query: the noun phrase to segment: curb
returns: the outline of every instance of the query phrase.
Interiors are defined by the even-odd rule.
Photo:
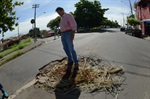
[[[10,57],[11,57],[19,52],[23,52],[24,54],[27,53],[27,52],[32,50],[42,45],[44,42],[40,41],[39,40],[39,44],[37,44],[37,46],[35,43],[37,42],[33,43],[22,49],[17,51],[10,54],[10,56],[7,56],[1,59],[0,58],[0,62],[4,62],[6,60]],[[33,48],[32,45],[32,44],[34,44]],[[18,55],[17,59],[19,57]],[[5,64],[1,65],[2,66]],[[31,49],[30,47],[31,45]],[[22,55],[23,55],[23,54],[22,53]],[[20,56],[21,56],[21,55],[20,54]],[[15,59],[15,58],[14,57],[14,59]],[[8,60],[8,62],[9,62],[9,61]]]

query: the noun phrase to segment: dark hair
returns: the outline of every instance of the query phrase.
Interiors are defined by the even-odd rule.
[[[57,10],[55,11],[61,11],[65,10],[61,7],[59,7],[55,9]]]

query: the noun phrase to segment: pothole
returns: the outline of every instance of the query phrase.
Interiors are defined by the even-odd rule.
[[[63,58],[62,60],[58,60],[51,62],[50,63],[39,70],[40,72],[37,74],[36,79],[36,83],[33,85],[37,88],[39,88],[45,90],[49,92],[58,91],[66,91],[66,92],[72,89],[73,88],[78,88],[82,91],[88,92],[91,93],[95,92],[104,91],[108,92],[114,95],[117,94],[118,94],[118,92],[122,90],[121,86],[125,80],[124,73],[122,66],[120,66],[112,64],[105,60],[94,57],[80,57],[79,60],[79,70],[77,74],[75,79],[72,81],[71,77],[69,80],[62,80],[63,77],[66,72],[66,70],[67,66],[64,64],[67,64],[67,58]]]

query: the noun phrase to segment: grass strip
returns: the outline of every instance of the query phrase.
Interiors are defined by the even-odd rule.
[[[1,62],[0,65],[1,66],[6,63],[22,55],[23,54],[25,53],[23,52],[19,52],[15,54],[11,57]]]
[[[6,56],[11,53],[16,51],[22,49],[32,43],[32,42],[31,38],[28,38],[22,41],[18,44],[13,45],[11,48],[5,51],[0,53],[0,58],[2,58]]]

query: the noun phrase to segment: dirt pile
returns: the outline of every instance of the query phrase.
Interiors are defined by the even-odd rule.
[[[79,58],[79,70],[77,75],[73,82],[72,83],[71,77],[69,81],[66,81],[62,80],[63,75],[64,77],[65,71],[67,66],[65,64],[67,63],[67,59],[65,58],[61,60],[55,61],[50,63],[46,66],[42,68],[41,68],[39,73],[36,77],[37,81],[35,84],[36,89],[37,88],[40,88],[47,91],[51,91],[56,90],[56,89],[60,91],[69,90],[72,88],[73,85],[79,88],[83,91],[89,92],[102,91],[106,91],[112,93],[116,93],[121,90],[120,88],[124,81],[125,81],[125,77],[123,77],[123,73],[124,73],[123,69],[121,66],[117,66],[113,65],[108,62],[104,60],[93,57],[83,57]],[[60,87],[64,89],[59,89],[58,86],[62,86]],[[72,86],[70,86],[71,84]]]

